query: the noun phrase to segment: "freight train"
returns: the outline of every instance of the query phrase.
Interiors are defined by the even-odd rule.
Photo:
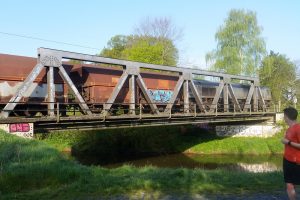
[[[100,113],[103,108],[103,104],[108,100],[122,73],[122,67],[118,66],[110,66],[106,65],[69,62],[64,62],[63,65],[75,85],[87,104],[94,113]],[[3,54],[0,54],[0,109],[2,109],[14,94],[31,71],[37,62],[37,58]],[[47,71],[44,69],[29,88],[11,115],[22,116],[32,116],[38,114],[47,115]],[[157,105],[161,112],[172,96],[179,75],[175,73],[171,73],[145,70],[140,72],[146,85],[149,93],[152,99]],[[62,111],[68,110],[70,105],[78,106],[75,101],[74,96],[60,76],[55,71],[55,101],[60,103],[60,107]],[[217,82],[195,79],[194,83],[205,105],[210,105],[216,92],[218,86]],[[126,114],[129,107],[129,88],[127,82],[115,100],[115,104],[112,108],[112,111],[122,108]],[[234,92],[241,106],[243,106],[249,90],[249,85],[236,83],[232,84]],[[269,89],[265,87],[261,87],[262,95],[268,108],[271,103],[271,93]],[[147,104],[143,95],[137,87],[136,92],[136,104],[143,104],[147,108]],[[178,94],[178,98],[175,102],[174,109],[179,109],[183,103],[183,96]],[[195,100],[190,92],[190,108],[194,108]],[[222,110],[222,96],[221,94],[219,110]],[[228,104],[232,104],[230,99]]]

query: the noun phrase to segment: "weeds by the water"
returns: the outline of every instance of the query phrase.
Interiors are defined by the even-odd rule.
[[[283,188],[282,176],[280,172],[263,173],[255,174],[247,172],[231,172],[219,170],[215,171],[209,171],[197,169],[186,169],[182,168],[174,169],[162,169],[151,167],[136,168],[131,166],[125,166],[114,169],[106,169],[98,167],[89,167],[81,165],[64,157],[59,151],[40,141],[23,139],[0,131],[0,194],[2,199],[82,199],[113,195],[123,195],[128,196],[144,191],[159,195],[170,194],[191,194],[228,193],[252,192],[276,190]]]

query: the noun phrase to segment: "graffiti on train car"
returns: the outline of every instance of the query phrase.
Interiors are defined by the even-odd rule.
[[[171,98],[173,94],[173,91],[165,90],[157,90],[149,89],[149,93],[152,98],[155,102],[165,103],[169,102],[169,101]]]

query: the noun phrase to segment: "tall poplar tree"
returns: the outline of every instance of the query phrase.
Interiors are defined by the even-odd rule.
[[[248,75],[252,76],[257,74],[260,64],[266,52],[265,42],[263,38],[261,37],[262,27],[258,26],[256,15],[253,11],[237,10],[234,9],[230,11],[228,16],[225,20],[223,25],[219,29],[215,35],[215,39],[217,42],[217,48],[210,52],[206,56],[206,62],[211,64],[211,68],[216,71],[221,71],[227,73],[241,75]]]

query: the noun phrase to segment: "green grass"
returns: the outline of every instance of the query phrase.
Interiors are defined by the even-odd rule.
[[[269,138],[264,138],[252,137],[248,138],[238,137],[227,137],[223,138],[215,136],[215,140],[208,140],[201,142],[201,138],[198,144],[186,150],[186,151],[191,153],[208,154],[252,154],[256,155],[269,154],[282,154],[283,150],[283,145],[279,142],[283,135],[282,131],[274,136]]]
[[[257,155],[270,154],[282,154],[283,150],[283,146],[280,142],[280,140],[283,136],[284,129],[279,133],[272,137],[268,138],[264,138],[252,137],[248,138],[236,137],[221,137],[217,136],[213,133],[191,126],[187,126],[183,133],[181,127],[171,126],[166,127],[137,128],[97,131],[71,131],[43,134],[38,134],[37,138],[42,140],[46,143],[62,151],[64,149],[71,149],[80,154],[87,155],[93,155],[105,159],[105,157],[115,157],[119,156],[124,157],[126,153],[130,155],[157,154],[175,153],[188,152],[186,153],[209,154],[253,154]]]
[[[0,131],[0,194],[1,199],[81,199],[102,197],[114,195],[120,195],[131,196],[142,192],[153,193],[157,199],[162,195],[171,194],[186,194],[190,195],[197,194],[224,193],[246,193],[265,192],[277,190],[282,190],[283,186],[282,176],[280,172],[254,174],[249,172],[234,172],[218,170],[214,171],[210,171],[198,169],[186,169],[184,168],[172,169],[167,168],[163,169],[152,167],[137,168],[130,166],[125,166],[114,169],[107,169],[99,167],[90,167],[84,166],[63,156],[58,150],[43,141],[23,139]]]

